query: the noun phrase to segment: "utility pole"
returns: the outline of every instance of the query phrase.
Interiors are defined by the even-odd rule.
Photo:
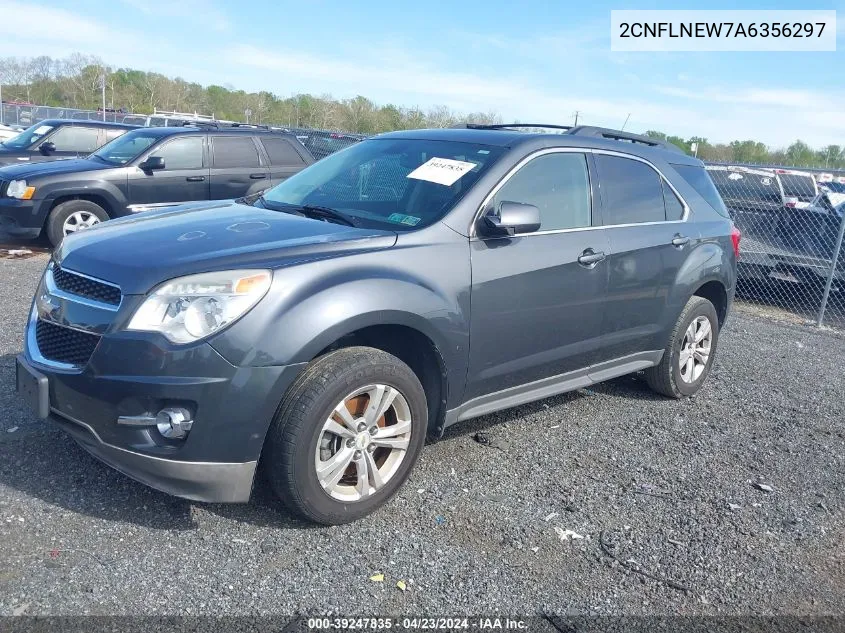
[[[105,123],[106,119],[106,78],[105,73],[101,73],[99,77],[99,86],[101,90],[102,102],[102,119]]]

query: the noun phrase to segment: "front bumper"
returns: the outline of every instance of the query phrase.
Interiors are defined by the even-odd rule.
[[[159,458],[109,445],[101,440],[93,429],[85,423],[54,412],[50,418],[71,435],[76,442],[90,454],[114,469],[144,484],[169,494],[196,501],[219,503],[234,502],[247,502],[250,498],[257,461],[239,463],[193,462]]]
[[[43,200],[19,200],[2,196],[0,200],[0,230],[14,236],[36,238],[40,233],[44,225],[45,215],[42,210]]]
[[[232,365],[207,342],[175,346],[158,334],[126,331],[122,326],[143,297],[125,294],[116,307],[58,289],[50,267],[37,291],[27,328],[23,353],[18,356],[19,369],[18,390],[29,398],[39,415],[57,423],[91,454],[134,479],[168,493],[198,501],[217,502],[248,502],[256,467],[270,423],[287,388],[302,368],[302,364],[257,367]],[[154,424],[127,423],[127,419],[148,419],[167,408],[187,409],[194,424],[185,438],[164,437]],[[83,359],[61,361],[58,357],[81,336],[89,345]],[[49,325],[46,336],[40,337],[38,326]],[[20,380],[28,374],[36,380]]]

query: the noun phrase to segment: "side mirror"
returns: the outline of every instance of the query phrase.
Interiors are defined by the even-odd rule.
[[[56,151],[56,147],[54,143],[50,141],[44,141],[38,148],[41,154],[47,156],[51,154]]]
[[[141,162],[138,166],[142,171],[148,172],[165,169],[165,162],[163,158],[159,156],[152,156]]]
[[[529,233],[539,230],[541,223],[539,209],[533,205],[507,201],[503,201],[496,207],[490,207],[481,219],[478,228],[480,234],[491,237],[512,236],[519,233]]]

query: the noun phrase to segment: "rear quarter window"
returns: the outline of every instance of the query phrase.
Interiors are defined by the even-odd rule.
[[[693,165],[672,165],[676,172],[717,212],[727,218],[731,218],[719,192],[711,179],[710,175],[704,167]]]
[[[292,165],[298,166],[303,165],[305,161],[302,157],[296,150],[290,141],[284,138],[262,137],[260,139],[273,166]]]

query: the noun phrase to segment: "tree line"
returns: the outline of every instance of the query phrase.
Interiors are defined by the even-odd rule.
[[[445,105],[425,109],[388,104],[380,105],[363,96],[347,99],[336,99],[329,95],[296,94],[281,96],[268,91],[250,93],[228,86],[212,85],[206,86],[157,73],[124,68],[111,68],[96,57],[76,53],[60,60],[46,56],[0,58],[0,84],[4,101],[24,101],[40,105],[95,110],[103,104],[101,82],[105,81],[106,107],[141,114],[152,114],[154,109],[209,114],[219,119],[244,121],[248,110],[250,122],[288,126],[339,130],[364,134],[373,134],[392,130],[428,127],[448,127],[462,122],[502,123],[501,116],[495,112],[456,113]],[[815,150],[799,139],[786,148],[773,149],[758,141],[748,140],[711,144],[706,138],[694,137],[686,139],[650,129],[646,135],[669,141],[690,154],[692,143],[697,143],[697,157],[712,161],[845,168],[845,148],[834,144]]]

